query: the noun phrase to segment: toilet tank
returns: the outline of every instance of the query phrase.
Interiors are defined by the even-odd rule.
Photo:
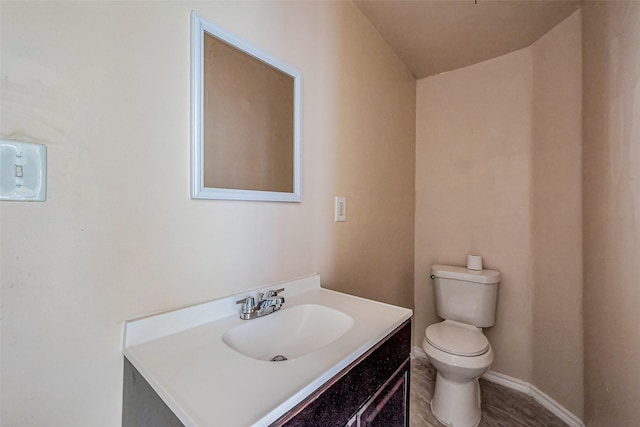
[[[492,270],[471,271],[463,267],[440,265],[433,265],[431,272],[434,282],[435,298],[437,313],[440,318],[469,324],[484,328],[493,326],[495,322],[495,316],[498,284],[501,279],[500,272]]]

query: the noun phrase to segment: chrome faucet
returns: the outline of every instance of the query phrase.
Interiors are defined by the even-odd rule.
[[[252,319],[270,314],[280,309],[285,301],[284,297],[277,295],[284,290],[284,288],[268,291],[266,299],[263,293],[258,293],[257,302],[253,297],[248,296],[243,299],[236,301],[236,304],[243,304],[240,314],[240,318],[244,320]]]

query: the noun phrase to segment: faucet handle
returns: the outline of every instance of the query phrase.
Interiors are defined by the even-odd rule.
[[[279,288],[281,289],[273,290],[269,290],[267,296],[269,297],[273,297],[278,296],[279,293],[285,290],[284,288]]]
[[[253,297],[249,296],[248,296],[243,299],[236,301],[236,304],[243,304],[242,312],[245,313],[251,313],[255,308],[255,302]]]

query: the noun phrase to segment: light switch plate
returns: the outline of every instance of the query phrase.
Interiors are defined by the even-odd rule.
[[[345,222],[346,220],[346,197],[342,196],[336,196],[335,199],[335,221],[338,222]]]
[[[0,143],[0,200],[15,201],[46,201],[46,194],[47,154],[45,145],[2,139]]]

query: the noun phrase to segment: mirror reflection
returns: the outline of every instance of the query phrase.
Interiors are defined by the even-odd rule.
[[[212,187],[284,192],[293,192],[293,132],[294,86],[292,77],[206,33],[204,40],[204,80],[203,143],[204,187]]]
[[[248,200],[300,201],[300,99],[301,77],[298,71],[214,25],[194,13],[192,17],[192,115],[192,198]]]

